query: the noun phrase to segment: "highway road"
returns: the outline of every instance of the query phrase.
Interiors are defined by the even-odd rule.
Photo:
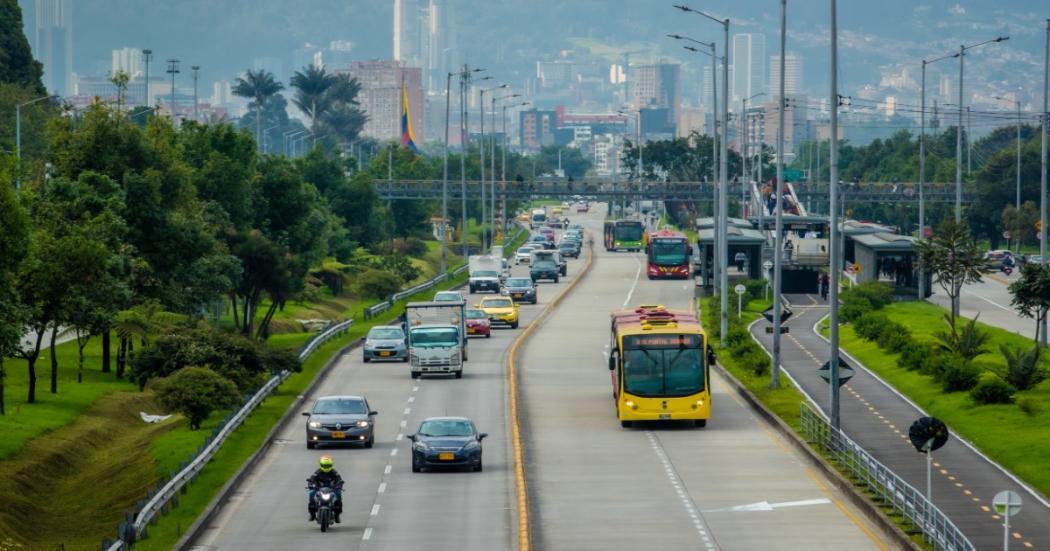
[[[516,504],[509,440],[505,356],[513,341],[572,280],[586,259],[569,260],[568,275],[558,283],[540,282],[538,306],[521,305],[521,326],[518,330],[495,328],[491,338],[472,338],[463,379],[428,377],[411,380],[407,363],[363,363],[359,350],[343,356],[306,404],[311,404],[316,396],[336,394],[364,394],[377,412],[375,440],[374,449],[321,448],[306,450],[304,418],[299,418],[280,433],[276,442],[194,544],[197,550],[309,549],[313,551],[358,549],[393,550],[423,548],[489,551],[515,548]],[[480,430],[490,435],[484,442],[484,472],[410,472],[410,442],[403,436],[414,432],[423,418],[440,415],[460,415],[472,417]],[[346,480],[343,521],[326,534],[307,519],[305,480],[316,468],[320,455],[332,454],[336,468]],[[515,275],[527,275],[527,266],[513,267]]]
[[[606,252],[598,244],[590,273],[530,338],[520,357],[526,441],[525,448],[536,549],[560,550],[657,549],[837,549],[887,549],[875,532],[831,485],[817,473],[732,393],[725,382],[713,372],[713,417],[706,428],[652,424],[624,430],[617,421],[606,362],[610,310],[645,303],[661,303],[670,307],[689,308],[693,281],[648,281],[644,275],[644,255]],[[600,231],[596,218],[587,221],[593,231]]]

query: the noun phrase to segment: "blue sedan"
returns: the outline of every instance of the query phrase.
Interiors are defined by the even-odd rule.
[[[488,434],[479,433],[471,420],[463,417],[432,417],[424,420],[415,434],[407,436],[412,443],[412,472],[420,472],[425,468],[467,467],[475,471],[482,471],[482,449],[481,442]]]
[[[376,326],[371,329],[366,337],[365,343],[363,347],[363,361],[367,363],[373,360],[394,360],[404,362],[408,361],[408,353],[405,336],[400,327],[394,326]]]

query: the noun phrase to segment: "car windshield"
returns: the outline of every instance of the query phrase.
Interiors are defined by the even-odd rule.
[[[399,328],[393,327],[376,327],[371,329],[368,335],[368,339],[384,340],[399,339],[403,338],[403,333]]]
[[[458,330],[454,328],[430,327],[432,328],[419,328],[411,330],[411,338],[412,346],[417,347],[430,347],[453,346],[459,343]]]
[[[518,249],[517,253],[522,255],[526,255],[530,254],[532,250],[535,250],[531,247],[523,247]]]
[[[453,292],[443,292],[435,295],[435,301],[461,301],[462,297],[459,293]]]
[[[363,400],[357,399],[322,399],[317,401],[312,412],[314,415],[333,414],[367,414],[368,410]]]
[[[466,319],[486,319],[487,315],[483,311],[475,309],[468,309],[466,312]]]
[[[509,278],[506,283],[506,287],[531,287],[532,282],[530,278]]]
[[[483,301],[482,306],[486,308],[508,308],[512,307],[512,301],[508,299],[491,299]]]
[[[473,425],[468,421],[464,420],[433,420],[423,422],[418,431],[419,436],[432,437],[457,437],[472,436],[474,433]]]
[[[474,272],[476,277],[498,277],[498,272],[494,271],[484,270]]]
[[[544,269],[554,269],[555,265],[553,261],[549,260],[542,260],[534,263],[534,268],[543,270]]]

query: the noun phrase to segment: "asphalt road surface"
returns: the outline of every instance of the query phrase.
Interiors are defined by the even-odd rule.
[[[360,350],[345,355],[306,403],[310,406],[318,395],[363,394],[378,413],[374,449],[322,448],[306,450],[304,418],[291,423],[196,543],[197,550],[309,549],[313,551],[359,549],[375,550],[450,549],[488,551],[515,548],[516,504],[510,451],[505,368],[505,354],[519,334],[574,278],[586,259],[569,259],[568,274],[559,283],[539,282],[539,305],[521,305],[519,330],[494,328],[492,338],[471,338],[463,378],[427,377],[411,380],[407,363],[362,363]],[[403,436],[414,433],[423,417],[460,414],[471,418],[488,437],[484,442],[484,472],[410,472],[410,442]],[[307,518],[305,480],[316,468],[320,455],[332,454],[336,468],[346,481],[342,522],[326,534]],[[528,266],[512,267],[514,275],[527,275]],[[476,294],[468,297],[468,306],[484,295]]]
[[[647,281],[642,253],[606,253],[598,241],[590,273],[535,332],[524,349],[520,361],[533,534],[537,549],[563,550],[656,549],[807,549],[885,549],[870,527],[842,496],[740,401],[713,371],[713,417],[706,428],[660,424],[636,424],[636,428],[623,429],[616,418],[607,361],[610,311],[630,304],[657,303],[688,309],[693,281]],[[596,218],[584,222],[600,236]]]

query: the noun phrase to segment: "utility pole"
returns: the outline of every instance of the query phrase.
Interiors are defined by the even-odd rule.
[[[153,52],[151,48],[142,50],[145,67],[145,90],[144,105],[147,107],[152,107],[150,99],[150,91],[149,70],[150,62],[153,56]]]
[[[776,202],[774,246],[774,295],[772,308],[773,312],[773,346],[770,388],[779,388],[779,383],[781,356],[781,327],[782,323],[781,302],[783,251],[783,172],[785,107],[786,109],[785,94],[786,20],[786,0],[781,0],[780,43],[780,61],[778,91],[777,172],[776,184],[773,190]],[[834,65],[834,23],[833,17],[832,58]],[[834,10],[834,0],[831,1]]]
[[[468,239],[468,230],[469,226],[467,212],[465,161],[469,146],[469,129],[467,121],[467,105],[466,96],[469,88],[470,76],[469,66],[464,65],[460,78],[460,114],[461,146],[460,167],[461,175],[461,237],[462,257],[465,262],[469,258]]]
[[[450,111],[450,92],[451,80],[454,74],[450,72],[447,74],[446,95],[446,106],[445,129],[443,170],[442,201],[442,218],[440,224],[441,260],[441,274],[447,273],[447,232],[448,208],[448,165],[449,143]]]
[[[830,343],[829,365],[830,385],[830,421],[833,429],[840,428],[840,367],[838,361],[839,357],[838,296],[839,283],[842,266],[841,250],[838,244],[839,238],[839,222],[836,215],[836,206],[838,190],[838,119],[837,115],[839,103],[837,81],[838,77],[837,64],[837,0],[831,0],[831,20],[830,25],[831,33],[830,104],[829,197],[830,249],[830,272],[828,297],[830,309],[829,331]],[[781,66],[781,79],[785,72]]]
[[[198,83],[200,66],[194,64],[191,68],[193,77],[194,87],[194,92],[193,99],[194,103],[193,110],[193,117],[195,122],[199,122],[198,111]]]
[[[169,59],[167,73],[171,75],[171,89],[170,100],[172,123],[174,127],[176,123],[175,86],[175,81],[176,75],[180,73],[179,66],[179,59]]]
[[[1040,236],[1040,253],[1045,262],[1047,256],[1048,224],[1047,209],[1047,198],[1048,146],[1047,140],[1048,126],[1050,122],[1050,106],[1048,102],[1050,98],[1050,19],[1046,20],[1046,38],[1044,56],[1044,89],[1043,104],[1041,116],[1041,171]],[[1040,338],[1040,345],[1045,348],[1047,344],[1047,321],[1044,316],[1039,332]]]

